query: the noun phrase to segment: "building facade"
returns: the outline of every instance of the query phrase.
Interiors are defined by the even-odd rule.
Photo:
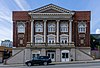
[[[9,47],[13,47],[13,42],[9,40],[3,40],[5,41],[1,41],[1,46]]]
[[[60,61],[64,62],[72,60],[78,60],[77,57],[80,59],[82,58],[80,57],[84,55],[79,56],[75,51],[79,50],[78,51],[78,52],[81,51],[80,53],[83,52],[84,54],[86,53],[90,55],[90,22],[91,12],[89,11],[74,11],[68,10],[66,9],[53,4],[49,4],[49,5],[44,6],[31,11],[13,11],[13,43],[14,47],[28,47],[26,46],[30,45],[31,53],[32,53],[32,57],[35,57],[40,55],[44,56],[45,55],[49,56],[52,60],[53,61]]]

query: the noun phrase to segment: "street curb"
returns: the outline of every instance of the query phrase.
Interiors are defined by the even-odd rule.
[[[57,64],[55,65],[60,64],[75,64],[88,63],[99,63],[100,61],[73,61],[69,62],[58,62],[60,63],[56,62],[50,63],[53,64]]]
[[[54,62],[50,63],[50,65],[54,65],[65,64],[76,64],[89,63],[100,63],[100,59],[99,61],[77,61],[65,62]],[[3,65],[5,64],[0,64],[0,67],[14,67],[23,66],[27,66],[24,64],[11,64]]]

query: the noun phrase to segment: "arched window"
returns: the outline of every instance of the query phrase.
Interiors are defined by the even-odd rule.
[[[55,23],[51,22],[49,23],[48,24],[48,32],[55,32]]]
[[[66,22],[61,22],[60,27],[60,32],[68,32],[68,23]]]
[[[78,25],[78,32],[86,32],[86,23],[84,22],[79,22]]]
[[[25,23],[23,22],[18,22],[18,26],[17,24],[18,28],[18,33],[25,33]]]
[[[43,23],[41,22],[36,22],[35,27],[35,32],[43,32]]]

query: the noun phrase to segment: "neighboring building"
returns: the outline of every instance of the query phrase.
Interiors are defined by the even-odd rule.
[[[93,56],[98,59],[100,59],[100,34],[92,34],[90,35],[91,41],[90,40],[91,46],[91,47],[92,53],[91,51],[92,56]]]
[[[100,34],[92,34],[90,35],[91,41],[90,40],[91,46],[92,51],[93,50],[97,50],[100,49]]]
[[[3,40],[5,41],[1,41],[1,46],[9,47],[13,47],[13,45],[12,41],[8,40]]]
[[[12,54],[12,48],[7,47],[3,46],[0,46],[0,63],[4,61],[5,59],[9,58]]]
[[[31,54],[33,55],[30,57],[35,57],[41,55],[45,55],[49,56],[52,60],[52,61],[65,62],[73,60],[87,60],[91,59],[89,55],[90,55],[91,51],[90,44],[90,24],[91,12],[89,11],[74,11],[68,10],[64,8],[57,6],[53,4],[49,4],[49,5],[44,6],[34,10],[30,11],[13,11],[13,43],[14,47],[25,47],[27,48],[31,43],[31,47],[28,48],[30,52],[26,52],[25,50],[26,57],[28,57],[30,53]],[[21,51],[21,53],[25,53],[23,52]]]

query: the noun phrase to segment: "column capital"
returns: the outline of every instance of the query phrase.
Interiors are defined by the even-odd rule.
[[[73,19],[69,20],[71,22],[74,20],[71,20]]]
[[[59,22],[61,20],[56,20],[56,22]]]
[[[35,20],[30,20],[32,22]]]
[[[48,20],[43,20],[45,22]]]

